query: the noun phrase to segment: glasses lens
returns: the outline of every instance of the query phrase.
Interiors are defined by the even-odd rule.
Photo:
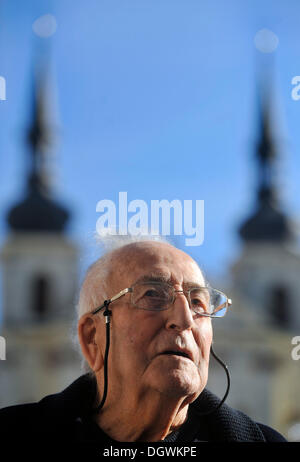
[[[200,314],[205,314],[214,317],[221,317],[225,315],[227,310],[227,299],[226,295],[219,291],[215,289],[209,288],[193,288],[190,292],[190,304],[191,308],[195,313]]]
[[[158,311],[165,310],[169,307],[169,305],[173,300],[172,288],[165,285],[164,284],[147,282],[138,284],[133,287],[132,298],[132,303],[138,308],[146,310]]]
[[[209,289],[205,288],[194,288],[190,290],[190,307],[195,313],[200,314],[207,314],[207,315],[211,314],[210,309],[210,293]]]
[[[210,289],[211,295],[210,302],[211,308],[210,306],[211,313],[213,317],[222,317],[226,314],[228,305],[228,300],[226,295],[219,291],[215,289]]]

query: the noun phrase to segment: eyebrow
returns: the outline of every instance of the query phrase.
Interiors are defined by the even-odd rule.
[[[167,283],[171,284],[171,280],[169,276],[167,274],[163,273],[149,273],[146,275],[144,275],[138,279],[135,283],[146,282],[158,282]]]
[[[148,273],[148,274],[141,277],[136,281],[135,280],[135,285],[136,283],[147,282],[157,282],[166,283],[172,285],[172,280],[167,274],[163,273]],[[197,287],[199,288],[206,287],[205,282],[204,285],[196,282],[184,282],[183,285],[184,287],[189,288]]]

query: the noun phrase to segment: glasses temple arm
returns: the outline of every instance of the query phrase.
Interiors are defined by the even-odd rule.
[[[93,312],[92,310],[92,314],[96,314],[97,313],[105,307],[107,308],[109,304],[118,299],[127,293],[132,291],[132,289],[131,288],[127,288],[123,290],[116,295],[111,298],[112,299],[105,300],[103,304],[95,309]]]

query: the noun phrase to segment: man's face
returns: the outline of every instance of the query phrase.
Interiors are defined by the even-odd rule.
[[[198,316],[190,310],[185,294],[176,294],[176,301],[166,310],[157,312],[138,309],[130,303],[130,293],[111,305],[112,314],[111,321],[111,338],[109,358],[109,391],[113,399],[139,399],[146,391],[151,389],[167,396],[185,397],[190,401],[194,400],[201,392],[206,385],[207,379],[212,331],[210,318]],[[182,290],[192,285],[204,285],[204,279],[198,266],[186,253],[166,244],[151,242],[132,247],[131,251],[123,254],[124,259],[118,267],[113,277],[110,297],[115,295],[121,290],[131,286],[142,278],[151,280],[159,278],[171,285],[177,290]],[[104,332],[102,323],[100,337],[103,343]]]

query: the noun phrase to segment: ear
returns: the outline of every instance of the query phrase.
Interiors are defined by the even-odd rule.
[[[78,333],[79,341],[81,346],[82,352],[90,367],[94,372],[98,372],[103,366],[104,360],[104,356],[102,351],[98,333],[101,326],[100,325],[99,318],[92,315],[89,313],[82,316],[78,323]]]

